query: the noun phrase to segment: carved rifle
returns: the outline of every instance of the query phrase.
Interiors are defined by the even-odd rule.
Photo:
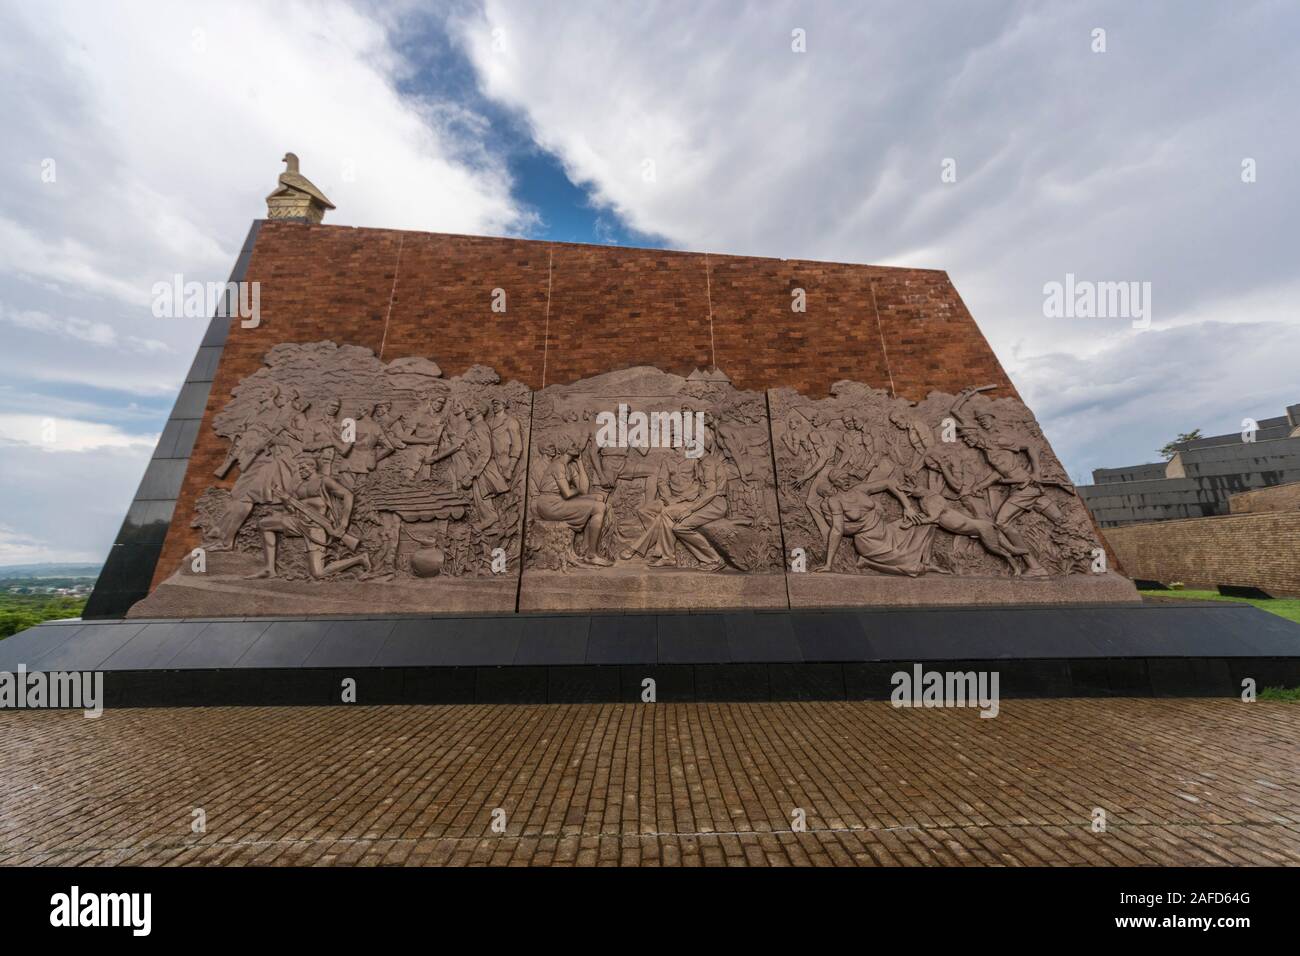
[[[286,496],[284,503],[296,512],[306,518],[324,531],[332,538],[340,542],[351,551],[355,551],[361,543],[359,538],[334,524],[324,515],[316,511],[295,498]]]

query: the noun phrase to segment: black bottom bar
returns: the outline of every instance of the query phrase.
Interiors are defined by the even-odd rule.
[[[570,913],[575,931],[614,938],[623,933],[644,936],[648,929],[638,921],[639,900],[670,888],[713,903],[653,914],[650,932],[689,933],[696,944],[714,938],[729,944],[786,929],[801,934],[824,934],[827,920],[849,912],[874,942],[906,942],[914,948],[957,942],[975,949],[1020,934],[1077,940],[1084,937],[1213,941],[1219,951],[1252,930],[1263,930],[1276,940],[1294,931],[1294,874],[1281,869],[1066,869],[954,869],[802,870],[568,869],[214,868],[100,870],[50,869],[0,870],[0,887],[6,896],[6,938],[18,943],[37,936],[134,943],[129,917],[113,927],[54,927],[51,918],[75,885],[78,901],[96,894],[148,894],[148,938],[162,942],[203,939],[206,944],[292,941],[296,948],[323,942],[331,952],[352,939],[367,942],[458,926],[485,924],[494,946],[535,938],[539,928],[554,922],[557,908]],[[724,919],[722,907],[743,893],[744,912]],[[142,895],[128,907],[117,912],[144,915]]]
[[[652,681],[654,702],[739,701],[886,700],[895,691],[894,673],[913,673],[913,661],[857,662],[438,667],[122,671],[105,673],[106,707],[148,707],[157,706],[538,703],[646,702]],[[1212,696],[1239,697],[1248,678],[1257,689],[1300,686],[1300,658],[1097,658],[1074,660],[978,660],[930,661],[922,665],[925,671],[997,673],[999,698]],[[355,700],[343,700],[347,681],[355,681]]]

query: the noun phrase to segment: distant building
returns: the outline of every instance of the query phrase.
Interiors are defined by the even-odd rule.
[[[1300,404],[1288,406],[1285,415],[1258,421],[1253,441],[1247,441],[1240,432],[1207,437],[1177,444],[1175,453],[1169,461],[1093,470],[1094,483],[1078,489],[1100,527],[1107,528],[1140,523],[1231,514],[1231,496],[1252,490],[1300,482]]]

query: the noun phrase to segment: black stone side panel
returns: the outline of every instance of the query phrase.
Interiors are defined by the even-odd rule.
[[[83,613],[86,619],[120,619],[136,601],[147,595],[175,507],[177,496],[200,428],[202,416],[232,321],[229,317],[213,316],[151,459]],[[230,276],[229,282],[243,281],[262,220],[253,221]]]

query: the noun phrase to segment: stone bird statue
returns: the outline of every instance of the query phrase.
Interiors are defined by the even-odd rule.
[[[299,172],[299,160],[296,154],[288,151],[282,159],[287,168],[279,175],[277,188],[267,197],[268,218],[304,221],[311,223],[321,223],[325,211],[337,208],[314,184]]]

